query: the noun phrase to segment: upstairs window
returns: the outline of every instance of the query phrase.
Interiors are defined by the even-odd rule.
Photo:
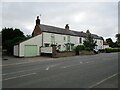
[[[63,39],[64,37],[64,41],[66,41],[66,37],[64,35]]]
[[[79,41],[79,43],[82,43],[82,38],[80,36]]]
[[[68,44],[70,41],[70,36],[68,36]]]

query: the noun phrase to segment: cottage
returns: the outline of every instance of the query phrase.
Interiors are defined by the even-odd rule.
[[[48,53],[52,53],[52,50],[51,45],[56,45],[57,50],[62,51],[71,51],[73,50],[75,46],[79,45],[83,45],[83,40],[84,42],[86,35],[87,37],[87,34],[83,32],[79,32],[71,30],[70,29],[68,24],[64,27],[66,28],[60,28],[52,26],[40,24],[40,20],[38,15],[37,17],[36,24],[32,34],[33,37],[16,45],[14,45],[14,56],[24,57],[35,56],[40,56],[42,51],[43,53],[44,51]],[[95,41],[97,41],[97,44],[96,49],[103,49],[103,38],[97,35],[93,34],[91,35],[93,36]]]
[[[103,44],[103,49],[108,48],[112,48],[108,46],[110,45],[108,43],[104,41]]]

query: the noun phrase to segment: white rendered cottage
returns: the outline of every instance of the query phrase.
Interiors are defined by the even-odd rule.
[[[83,40],[84,42],[86,35],[87,37],[87,33],[74,31],[73,30],[69,30],[69,28],[68,23],[63,30],[63,28],[61,28],[40,24],[40,20],[38,16],[36,22],[36,24],[34,30],[32,34],[33,37],[16,45],[14,45],[14,56],[24,57],[35,56],[40,56],[41,52],[41,50],[45,50],[46,49],[46,50],[48,53],[52,53],[51,45],[54,44],[55,44],[58,50],[61,51],[72,51],[75,46],[79,45],[83,45]],[[94,34],[91,35],[93,36],[95,41],[97,41],[97,46],[94,48],[99,49],[103,49],[103,38],[98,36]],[[47,48],[48,46],[50,48]],[[45,48],[43,47],[47,47]]]

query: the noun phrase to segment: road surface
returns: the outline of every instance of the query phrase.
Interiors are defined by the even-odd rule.
[[[49,60],[45,60],[19,64],[12,64],[4,65],[3,63],[2,70],[3,68],[2,78],[3,88],[117,88],[118,86],[118,53],[106,53],[104,54],[91,55],[81,56],[67,57],[61,58],[57,58]]]

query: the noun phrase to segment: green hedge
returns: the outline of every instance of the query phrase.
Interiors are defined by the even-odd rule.
[[[105,49],[100,49],[98,50],[102,53],[106,52]]]
[[[83,45],[78,45],[77,47],[76,45],[76,50],[85,50],[86,47]]]
[[[107,48],[105,49],[106,53],[116,52],[120,52],[120,48]]]

